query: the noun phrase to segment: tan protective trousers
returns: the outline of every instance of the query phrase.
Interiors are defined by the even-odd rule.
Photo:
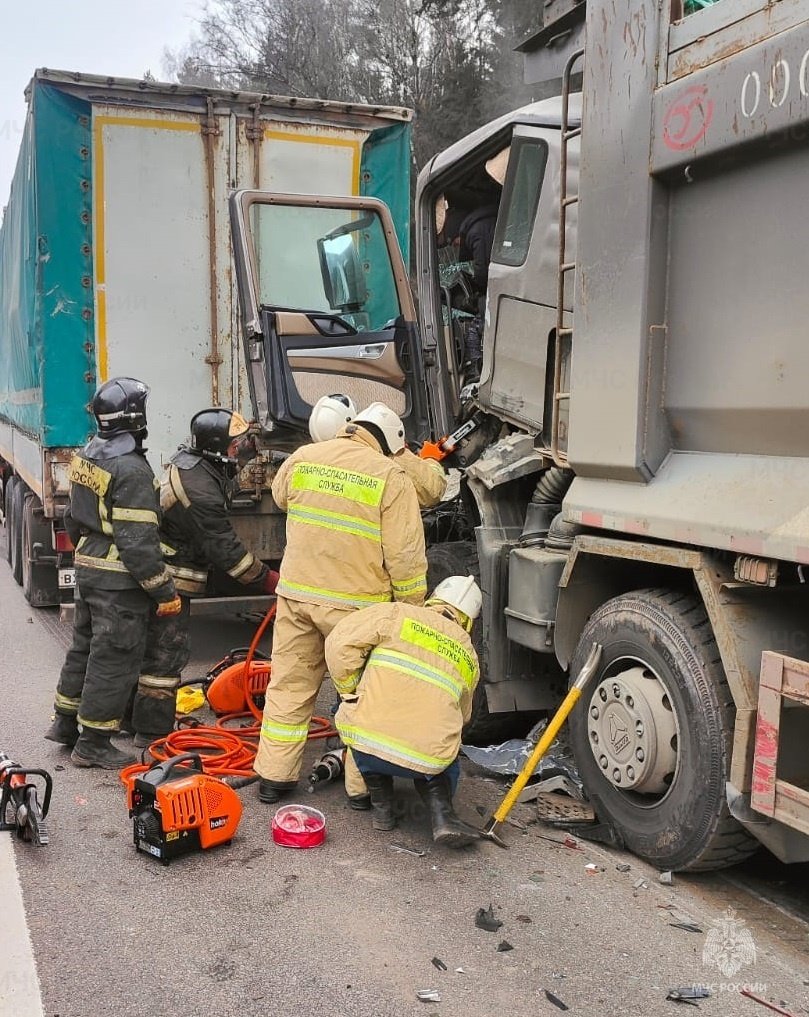
[[[336,625],[348,612],[342,608],[298,602],[279,596],[273,632],[271,680],[266,693],[259,746],[253,767],[260,777],[279,782],[295,781],[299,778],[304,750],[316,699],[326,672],[324,649],[325,639]],[[367,793],[366,786],[350,755],[346,753],[345,785],[347,794],[352,796]]]

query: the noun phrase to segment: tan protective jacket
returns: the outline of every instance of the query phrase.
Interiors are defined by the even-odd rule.
[[[473,693],[479,679],[479,663],[468,633],[454,620],[446,616],[439,607],[417,607],[401,604],[385,604],[354,613],[340,621],[326,640],[325,653],[330,675],[343,700],[334,720],[344,743],[382,759],[425,774],[438,774],[453,762],[460,748],[462,727],[470,718]]]
[[[446,491],[448,478],[442,465],[435,460],[422,459],[405,447],[401,452],[395,455],[394,461],[402,467],[414,485],[419,503],[422,508],[428,509],[433,507],[441,501]]]
[[[425,598],[427,565],[423,529],[416,493],[402,468],[391,458],[383,455],[379,445],[367,431],[358,427],[355,432],[327,441],[301,447],[283,463],[272,484],[273,499],[287,514],[287,542],[276,593],[288,599],[351,609],[398,599],[420,605]]]

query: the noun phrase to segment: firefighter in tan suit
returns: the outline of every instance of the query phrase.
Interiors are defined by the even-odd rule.
[[[434,508],[443,498],[447,487],[447,475],[440,462],[430,459],[423,459],[413,453],[404,444],[395,455],[395,462],[404,469],[414,486],[420,506],[424,509]],[[338,393],[322,397],[313,408],[309,424],[310,434],[314,442],[325,441],[344,433],[346,427],[356,416],[356,408],[349,396]]]
[[[472,576],[452,576],[440,583],[423,608],[407,604],[380,604],[341,619],[326,640],[326,659],[331,677],[343,701],[334,719],[341,737],[370,790],[374,828],[387,831],[395,826],[393,811],[393,777],[409,777],[429,808],[434,841],[453,847],[468,845],[481,834],[454,815],[452,799],[459,775],[458,756],[463,725],[470,719],[473,694],[479,679],[479,664],[469,633],[482,604],[481,592]]]
[[[447,475],[440,462],[430,459],[422,459],[405,447],[395,458],[396,463],[404,469],[414,486],[420,506],[425,509],[433,508],[443,499],[447,486]]]
[[[384,404],[373,403],[337,438],[301,447],[286,460],[273,481],[272,494],[279,507],[287,512],[287,542],[278,585],[272,656],[272,680],[267,691],[259,747],[254,766],[259,776],[259,800],[273,803],[296,786],[314,704],[326,671],[324,641],[339,620],[357,609],[394,600],[420,605],[425,598],[427,566],[423,530],[415,488],[393,457],[404,445],[404,428],[400,419]],[[365,788],[354,767],[345,774],[349,797]]]

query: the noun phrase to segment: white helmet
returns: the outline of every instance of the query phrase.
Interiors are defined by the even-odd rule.
[[[403,421],[387,406],[381,402],[374,402],[354,417],[354,423],[365,423],[373,425],[378,431],[374,436],[383,438],[383,451],[394,455],[403,450],[405,443],[405,431]]]
[[[356,414],[356,406],[348,396],[337,393],[321,397],[314,406],[309,419],[309,429],[312,441],[319,442],[333,439],[345,425],[353,420]]]
[[[480,613],[482,606],[482,593],[473,576],[464,576],[456,575],[447,578],[438,584],[429,599],[428,603],[440,601],[456,609],[468,619],[467,630],[471,630],[472,624]]]

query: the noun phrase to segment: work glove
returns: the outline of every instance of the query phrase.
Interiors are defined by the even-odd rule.
[[[182,601],[179,596],[175,596],[173,600],[159,603],[156,610],[156,617],[160,618],[174,616],[180,614],[182,610]]]
[[[263,581],[263,593],[274,596],[280,576],[278,572],[270,569],[268,569]]]

